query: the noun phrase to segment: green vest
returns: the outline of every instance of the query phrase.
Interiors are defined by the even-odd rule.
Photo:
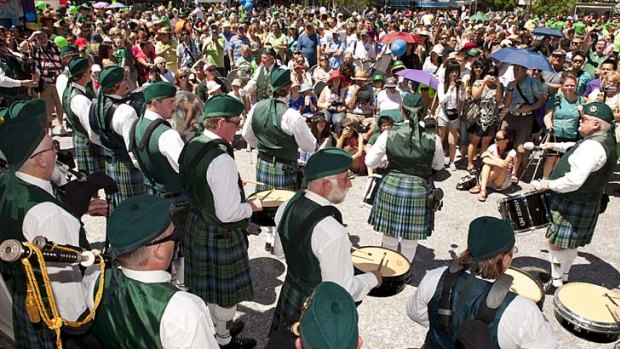
[[[236,222],[226,223],[221,222],[216,216],[214,203],[213,194],[206,180],[207,170],[212,161],[221,154],[227,153],[234,159],[233,149],[228,142],[226,146],[218,146],[204,153],[203,148],[209,145],[212,140],[203,134],[191,140],[184,148],[179,159],[179,176],[182,189],[189,195],[190,201],[190,209],[202,218],[205,223],[228,229],[238,229],[245,228],[248,223],[247,219]],[[238,183],[240,196],[242,203],[245,199],[245,195],[240,177],[238,176]]]
[[[252,129],[258,141],[258,148],[259,152],[285,160],[292,162],[298,160],[298,146],[293,135],[288,135],[281,130],[282,115],[289,109],[288,105],[273,98],[257,102],[252,117]]]
[[[613,135],[611,131],[605,133],[597,134],[586,137],[578,142],[562,156],[550,177],[551,181],[564,176],[570,169],[569,158],[584,140],[592,140],[601,144],[604,148],[607,160],[601,169],[590,174],[582,186],[578,189],[572,192],[555,194],[563,198],[574,201],[583,202],[588,202],[599,201],[603,195],[605,186],[608,182],[613,172],[617,160],[616,143]]]
[[[94,331],[104,348],[131,349],[162,348],[160,333],[160,323],[165,310],[171,298],[178,290],[168,283],[143,283],[127,277],[118,269],[116,275],[116,284],[114,292],[108,303],[102,302],[97,310],[93,327]],[[105,276],[104,300],[112,278],[112,272],[108,269]]]
[[[411,128],[409,124],[404,124],[399,126],[395,126],[388,131],[388,135],[386,151],[389,162],[389,170],[395,171],[418,177],[425,179],[429,179],[432,175],[432,165],[435,149],[435,135],[431,133],[427,132],[418,125],[414,125],[420,129]]]
[[[71,80],[65,90],[64,90],[62,98],[62,102],[67,119],[71,127],[74,131],[76,135],[88,139],[88,134],[87,132],[81,123],[77,115],[75,115],[71,108],[71,100],[79,95],[86,96],[86,94],[79,89],[71,85]]]
[[[257,78],[257,100],[259,101],[271,98],[271,95],[270,74],[267,74],[265,66],[259,69],[259,74]]]
[[[167,130],[171,130],[171,126],[166,122],[159,124],[153,131],[148,142],[144,148],[140,149],[136,146],[142,142],[148,127],[154,122],[142,116],[138,121],[135,127],[135,140],[133,146],[133,152],[137,160],[144,175],[144,181],[147,186],[165,194],[172,194],[182,192],[181,184],[178,173],[171,167],[167,158],[160,153],[158,142],[160,136]]]

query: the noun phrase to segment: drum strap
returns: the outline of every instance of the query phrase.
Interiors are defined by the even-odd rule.
[[[152,121],[147,128],[139,144],[135,144],[136,139],[135,138],[135,132],[136,126],[138,122],[134,122],[131,128],[129,136],[130,140],[129,150],[130,152],[134,150],[140,151],[144,150],[146,146],[150,140],[152,134],[159,125],[164,124],[170,127],[170,125],[166,120],[158,118]]]
[[[342,215],[340,211],[335,207],[330,205],[331,206],[323,206],[317,209],[308,216],[299,227],[313,227],[319,222],[323,219],[327,217],[332,216],[342,225]],[[297,232],[290,240],[291,245],[295,246],[299,245],[305,236],[305,233],[310,232],[312,229],[308,229],[303,233]]]
[[[443,332],[447,333],[451,333],[450,327],[452,316],[452,312],[451,308],[454,288],[459,277],[465,271],[463,267],[455,262],[453,262],[447,271],[447,273],[443,283],[441,295],[439,302],[439,306],[438,310],[439,316],[439,324]]]

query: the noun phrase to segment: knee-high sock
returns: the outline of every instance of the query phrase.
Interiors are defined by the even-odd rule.
[[[176,283],[180,285],[184,284],[184,257],[176,257],[172,262],[172,268],[174,272]]]
[[[405,239],[403,238],[401,242],[401,253],[408,259],[410,263],[413,262],[415,255],[417,250],[418,242],[417,240],[411,240]]]
[[[399,238],[383,235],[382,242],[382,247],[395,251],[399,250],[398,249]]]
[[[566,259],[564,262],[563,267],[563,273],[562,278],[564,282],[568,281],[569,273],[572,266],[576,258],[578,253],[578,249],[566,249],[565,251],[567,252]]]
[[[232,325],[234,316],[236,312],[236,305],[230,308],[224,308],[219,306],[215,304],[208,304],[213,320],[215,326],[216,334],[216,340],[219,345],[225,345],[229,343],[232,339],[230,333],[230,329]]]
[[[567,250],[556,250],[550,249],[549,253],[551,266],[551,274],[553,285],[557,287],[562,286],[563,282],[562,281],[563,272],[566,261]]]
[[[260,229],[265,229],[266,233],[265,238],[266,243],[268,243],[273,246],[274,245],[275,237],[276,232],[275,227],[264,227]]]

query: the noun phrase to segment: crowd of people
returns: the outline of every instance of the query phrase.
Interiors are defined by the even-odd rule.
[[[296,5],[242,6],[211,4],[179,9],[167,7],[114,9],[81,6],[39,7],[36,22],[0,29],[0,101],[0,149],[4,163],[0,180],[0,222],[8,228],[0,239],[31,240],[39,234],[57,243],[90,248],[78,214],[56,198],[56,188],[68,181],[56,163],[57,148],[51,136],[72,136],[76,170],[88,174],[105,173],[117,186],[108,203],[92,199],[87,213],[108,216],[106,242],[112,265],[102,275],[92,268],[56,265],[47,267],[60,316],[70,321],[84,320],[92,309],[98,309],[91,328],[50,330],[45,322],[36,322],[28,305],[30,288],[20,265],[1,262],[0,269],[12,295],[17,348],[50,347],[61,340],[66,347],[143,348],[254,348],[256,340],[239,336],[245,325],[235,318],[238,303],[254,299],[246,229],[254,213],[266,209],[264,198],[246,198],[232,145],[257,151],[257,191],[289,190],[296,193],[276,211],[275,226],[263,228],[267,250],[285,259],[288,269],[275,311],[268,348],[361,347],[354,304],[383,282],[380,271],[353,275],[352,246],[336,204],[344,201],[353,176],[368,176],[368,185],[379,178],[368,222],[382,237],[382,246],[414,260],[419,240],[430,238],[443,193],[432,180],[438,171],[466,172],[478,182],[468,189],[483,203],[492,191],[503,192],[520,181],[529,164],[533,142],[544,152],[544,166],[537,189],[550,191],[550,224],[547,229],[550,269],[542,287],[549,295],[566,282],[579,247],[589,244],[607,199],[604,190],[617,164],[620,112],[618,63],[620,18],[601,16],[535,18],[519,11],[475,18],[469,11],[437,10],[429,11],[365,9],[359,12]],[[486,296],[503,295],[492,311],[491,340],[498,347],[559,347],[557,339],[533,302],[487,281],[502,279],[514,255],[514,229],[507,221],[483,216],[470,223],[467,248],[451,267],[429,271],[406,306],[411,320],[429,328],[427,346],[449,348],[464,340],[458,328],[479,311]],[[548,70],[498,60],[493,53],[510,48],[528,50],[549,60]],[[405,50],[399,55],[391,37],[408,37]],[[303,305],[311,297],[322,299],[333,313],[320,310],[321,302]],[[348,325],[329,327],[307,314]],[[554,28],[557,33],[536,36],[536,27]],[[446,318],[446,305],[464,305]]]

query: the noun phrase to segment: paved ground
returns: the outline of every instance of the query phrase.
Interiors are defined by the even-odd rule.
[[[475,195],[455,190],[456,181],[466,172],[461,170],[454,173],[442,172],[438,175],[437,185],[445,190],[444,208],[436,215],[435,232],[429,239],[421,242],[412,267],[412,280],[402,293],[390,298],[379,298],[367,297],[359,307],[360,333],[365,343],[364,347],[374,349],[399,348],[419,348],[424,341],[426,330],[409,319],[406,314],[406,299],[413,294],[426,271],[446,264],[465,247],[468,223],[474,218],[483,215],[499,216],[496,203],[506,197],[502,194],[492,193],[485,204],[478,202]],[[255,293],[255,301],[241,303],[238,313],[247,324],[243,334],[258,339],[260,349],[265,345],[266,337],[281,285],[285,275],[284,263],[267,254],[264,249],[264,235],[250,236],[250,254]],[[620,277],[620,255],[616,250],[620,242],[614,222],[620,213],[620,198],[612,197],[607,213],[601,215],[592,244],[580,249],[576,263],[571,272],[571,281],[581,281],[602,285],[619,293]],[[366,223],[370,209],[360,204],[367,177],[358,177],[353,180],[353,187],[344,203],[339,205],[353,243],[360,246],[379,245],[381,237]],[[518,254],[512,265],[536,271],[548,269],[546,240],[542,229],[530,233],[517,235]],[[554,316],[553,296],[546,296],[543,311],[564,348],[613,348],[612,344],[601,344],[582,339],[569,332],[560,325]],[[251,154],[241,149],[235,154],[240,171],[244,178],[254,179],[256,152]],[[85,217],[85,221],[90,241],[101,241],[104,237],[104,218]],[[620,173],[617,171],[607,189],[610,193],[620,187]],[[531,191],[529,184],[522,184],[512,191]],[[69,147],[70,138],[64,137],[63,148]],[[245,193],[253,193],[254,187],[249,183]]]

